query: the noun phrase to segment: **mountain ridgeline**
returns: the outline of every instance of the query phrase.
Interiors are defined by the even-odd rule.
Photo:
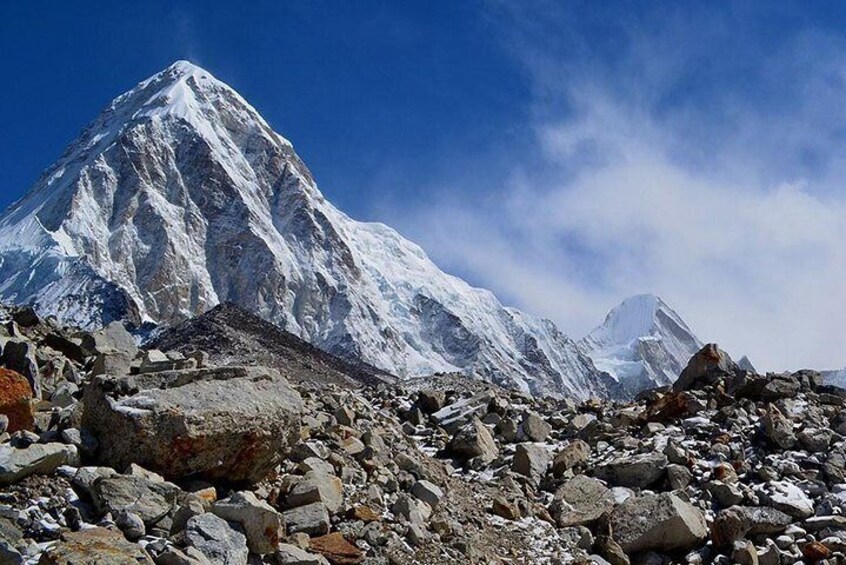
[[[548,321],[502,305],[492,293],[441,271],[420,248],[384,224],[356,222],[326,200],[290,142],[272,130],[265,120],[234,90],[195,65],[181,60],[113,100],[23,197],[0,216],[0,301],[33,305],[38,312],[84,328],[100,327],[114,320],[171,325],[182,323],[223,303],[233,303],[329,353],[403,378],[455,371],[534,394],[577,397],[621,397],[644,387],[670,383],[701,344],[675,313],[656,297],[634,297],[613,311],[602,326],[577,343]]]

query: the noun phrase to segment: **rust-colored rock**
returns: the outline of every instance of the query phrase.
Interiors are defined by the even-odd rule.
[[[32,430],[34,425],[32,388],[26,378],[18,373],[7,369],[0,369],[0,414],[6,415],[9,420],[8,432],[12,433],[21,430]]]
[[[137,544],[126,541],[121,533],[99,527],[63,534],[62,541],[46,550],[39,561],[39,565],[153,565],[153,561],[149,554]]]
[[[348,514],[351,519],[362,521],[366,523],[377,521],[380,521],[381,517],[377,512],[370,507],[365,505],[356,505],[349,510]]]
[[[802,550],[804,557],[812,562],[816,562],[831,557],[832,553],[831,549],[819,542],[814,541],[803,545]]]
[[[322,555],[333,565],[354,565],[360,563],[364,558],[364,554],[359,548],[347,541],[341,533],[337,532],[314,538],[310,540],[309,550]]]
[[[644,416],[647,422],[664,422],[671,419],[680,417],[688,413],[689,409],[687,395],[683,392],[670,392],[648,405]]]

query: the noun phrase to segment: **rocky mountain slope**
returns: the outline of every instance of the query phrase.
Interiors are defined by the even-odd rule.
[[[0,310],[0,563],[57,565],[65,563],[351,565],[663,563],[842,563],[846,557],[846,390],[824,384],[822,375],[814,371],[761,375],[743,370],[713,343],[695,354],[674,386],[651,390],[630,403],[539,398],[470,379],[447,376],[357,388],[336,385],[331,378],[290,382],[273,367],[216,366],[202,350],[186,355],[138,347],[118,323],[91,334],[39,319],[32,310]]]
[[[317,346],[349,360],[358,359],[400,377],[455,371],[472,374],[526,391],[575,396],[608,395],[607,386],[615,386],[574,343],[551,323],[501,305],[494,295],[440,271],[420,248],[383,224],[355,222],[326,201],[290,142],[276,133],[242,97],[206,71],[183,60],[144,81],[109,104],[24,197],[0,217],[0,299],[17,304],[32,303],[40,313],[92,329],[117,319],[168,324],[178,323],[224,302],[233,302]]]
[[[703,345],[677,313],[659,298],[653,295],[644,294],[629,297],[609,312],[603,323],[577,343],[585,355],[590,357],[598,369],[611,375],[626,390],[626,395],[631,396],[642,390],[673,383],[681,372],[692,355]]]
[[[297,382],[320,380],[324,382],[332,382],[340,386],[358,386],[365,384],[395,383],[398,378],[365,363],[346,361],[325,352],[231,303],[224,303],[201,315],[159,332],[146,346],[166,351],[176,351],[189,356],[200,351],[208,353],[210,362],[216,365],[259,365],[275,368],[290,380]]]

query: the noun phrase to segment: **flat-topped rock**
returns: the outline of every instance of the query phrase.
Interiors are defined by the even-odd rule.
[[[255,482],[261,479],[274,467],[293,433],[298,430],[302,401],[299,395],[276,370],[257,367],[227,367],[165,372],[119,377],[98,377],[86,388],[83,424],[98,436],[100,443],[99,457],[102,463],[120,469],[136,463],[170,478],[197,475],[212,479]]]

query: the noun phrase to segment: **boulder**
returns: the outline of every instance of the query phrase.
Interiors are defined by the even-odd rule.
[[[41,378],[35,354],[36,350],[35,345],[26,341],[14,340],[10,340],[2,347],[2,355],[0,355],[0,365],[23,376],[27,381],[35,398],[41,398],[42,394],[41,387]]]
[[[552,430],[551,425],[544,420],[541,416],[534,412],[527,412],[523,414],[521,425],[524,434],[529,441],[536,442],[544,442],[549,436]]]
[[[656,494],[629,498],[613,511],[610,518],[610,524],[613,537],[627,554],[631,554],[648,550],[664,551],[692,549],[708,537],[708,531],[703,513],[689,503],[671,493]]]
[[[448,448],[450,452],[465,460],[477,458],[485,462],[491,462],[498,456],[499,452],[498,448],[489,430],[479,419],[474,417],[469,423],[464,426],[454,435],[449,444]]]
[[[550,464],[550,456],[546,448],[543,444],[524,443],[517,445],[511,468],[514,472],[527,477],[533,481],[539,482],[545,474]]]
[[[767,507],[755,507],[733,506],[719,512],[711,524],[711,539],[716,547],[722,547],[729,546],[736,541],[749,535],[766,534],[776,534],[785,530],[793,521],[790,516],[773,508]]]
[[[108,376],[120,377],[131,373],[132,359],[125,351],[109,351],[96,355],[91,371],[91,376],[107,375]]]
[[[246,542],[246,537],[240,532],[236,530],[226,521],[211,513],[205,513],[189,519],[186,525],[185,534],[186,543],[200,552],[214,565],[247,565],[249,552]]]
[[[7,369],[0,369],[0,413],[8,418],[7,432],[12,433],[22,430],[32,430],[34,424],[33,395],[31,385],[25,377],[14,371]]]
[[[423,412],[427,414],[432,414],[442,409],[445,403],[445,394],[443,391],[429,390],[423,390],[418,393],[418,405]]]
[[[674,391],[690,390],[714,382],[722,377],[731,376],[737,371],[737,367],[728,354],[720,349],[716,344],[707,344],[689,360],[688,364],[673,385]]]
[[[315,502],[313,503],[300,506],[284,511],[282,515],[289,534],[302,532],[311,535],[322,535],[328,533],[331,525],[329,514],[325,505],[321,502]]]
[[[623,455],[599,466],[595,470],[595,476],[607,482],[613,486],[620,486],[636,488],[645,488],[654,483],[664,474],[668,463],[667,457],[662,453],[645,453],[633,455]]]
[[[591,524],[610,511],[614,504],[614,497],[612,491],[596,479],[582,475],[577,475],[568,481],[556,490],[550,508],[550,512],[560,528]]]
[[[294,485],[285,501],[287,508],[293,508],[317,502],[322,502],[330,513],[337,513],[343,505],[343,483],[337,476],[312,471]]]
[[[789,449],[793,447],[797,441],[793,431],[793,422],[783,414],[775,405],[769,404],[765,414],[761,419],[761,430],[764,436],[773,444],[782,449]]]
[[[61,540],[57,543],[47,548],[38,561],[39,565],[153,565],[153,559],[142,547],[134,543],[127,541],[119,531],[114,531],[99,527],[63,533]]]
[[[81,341],[81,348],[83,353],[88,356],[94,356],[105,353],[122,352],[131,359],[135,358],[138,352],[138,348],[134,338],[119,321],[113,321],[105,327],[95,332],[82,334]]]
[[[210,479],[225,479],[233,482],[261,480],[278,462],[283,450],[298,430],[302,401],[299,395],[276,370],[258,367],[226,367],[222,368],[154,373],[116,378],[98,377],[85,389],[83,425],[95,433],[100,442],[99,458],[104,464],[120,469],[136,462],[169,478],[195,475]]]
[[[240,491],[227,498],[214,503],[212,509],[214,514],[230,522],[240,524],[245,534],[248,548],[253,553],[261,555],[275,552],[280,540],[280,531],[283,529],[282,516],[267,503],[260,500],[251,491]]]
[[[562,476],[565,472],[577,466],[586,463],[590,455],[590,446],[582,440],[578,439],[572,441],[568,444],[554,457],[552,465],[552,472],[554,476],[558,477]]]
[[[98,510],[102,515],[110,511],[114,516],[120,512],[130,512],[139,516],[147,526],[155,525],[173,510],[180,490],[176,485],[164,482],[155,482],[139,476],[125,475],[114,475],[97,479],[92,485],[92,497]]]
[[[355,565],[364,561],[364,553],[357,547],[351,543],[339,532],[334,533],[310,539],[309,549],[326,557],[331,564],[335,565]]]
[[[294,545],[286,544],[279,544],[277,552],[274,557],[276,563],[280,565],[328,565],[326,558],[321,555],[308,552]]]
[[[35,474],[51,474],[62,465],[79,465],[79,459],[78,452],[75,446],[56,443],[47,443],[45,444],[35,444],[23,449],[17,448],[7,444],[0,445],[0,485],[14,483],[28,476]]]

